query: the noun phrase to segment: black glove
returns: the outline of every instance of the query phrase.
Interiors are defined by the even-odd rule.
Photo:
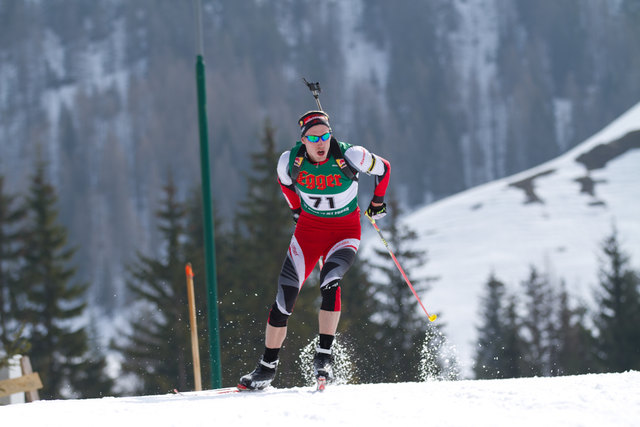
[[[301,212],[301,208],[296,208],[298,209],[291,209],[293,220],[296,224],[298,220]]]
[[[382,203],[382,205],[376,206],[374,206],[371,202],[370,204],[366,211],[366,215],[375,220],[377,220],[383,218],[386,214],[387,213],[386,208],[386,203]]]

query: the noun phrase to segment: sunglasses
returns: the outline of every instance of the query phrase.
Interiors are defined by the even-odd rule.
[[[305,137],[308,141],[312,143],[316,143],[320,141],[320,140],[325,141],[327,141],[331,136],[331,134],[332,133],[328,132],[320,136],[314,135],[306,135]]]

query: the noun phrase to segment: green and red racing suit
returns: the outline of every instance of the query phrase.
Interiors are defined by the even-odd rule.
[[[287,203],[292,210],[300,213],[278,281],[278,294],[270,312],[269,323],[273,326],[286,326],[287,320],[291,314],[300,289],[321,257],[324,261],[320,275],[322,301],[321,310],[340,311],[341,307],[339,282],[353,263],[359,247],[361,234],[360,211],[358,204],[358,176],[360,172],[376,177],[372,202],[382,203],[389,183],[390,165],[387,160],[370,152],[366,148],[332,140],[339,147],[342,158],[336,158],[331,152],[325,161],[316,163],[307,158],[301,164],[295,182],[291,174],[301,142],[281,155],[277,168],[278,180]],[[339,162],[346,162],[357,179],[351,179],[342,171]]]

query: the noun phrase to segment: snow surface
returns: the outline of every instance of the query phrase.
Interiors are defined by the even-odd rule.
[[[520,283],[526,279],[531,265],[535,265],[539,272],[547,274],[556,285],[563,278],[570,295],[593,304],[593,292],[597,285],[597,274],[602,241],[611,234],[613,223],[617,227],[623,250],[631,256],[632,267],[638,270],[640,262],[640,149],[633,149],[610,161],[604,168],[591,171],[590,177],[597,182],[594,196],[580,192],[580,184],[574,180],[587,175],[586,167],[574,160],[581,154],[600,144],[615,140],[640,127],[640,102],[601,131],[558,158],[521,173],[468,190],[419,209],[403,218],[403,222],[419,234],[416,249],[427,251],[428,262],[410,272],[413,278],[438,276],[430,291],[420,296],[428,311],[438,314],[450,343],[456,348],[463,376],[470,377],[477,327],[481,325],[479,300],[485,293],[485,285],[492,271],[513,292],[521,291]],[[534,180],[535,192],[545,203],[524,203],[526,199],[523,190],[508,185],[550,170],[554,171]],[[371,258],[372,248],[385,249],[376,234],[371,229],[362,244],[362,256]]]
[[[445,426],[622,426],[637,426],[640,421],[640,371],[614,374],[595,374],[565,377],[470,381],[329,386],[325,392],[317,393],[309,388],[275,389],[264,392],[215,395],[207,391],[155,396],[56,401],[44,401],[0,407],[1,425],[41,426],[54,427],[117,426],[190,427],[223,425],[288,426],[396,426],[400,425]]]

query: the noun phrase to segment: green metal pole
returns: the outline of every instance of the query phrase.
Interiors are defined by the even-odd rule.
[[[196,73],[200,146],[201,172],[204,227],[206,279],[208,294],[208,319],[210,344],[209,349],[211,368],[211,388],[220,388],[222,383],[218,313],[217,304],[218,306],[214,231],[210,176],[208,129],[206,109],[206,94],[205,67],[202,52],[202,37],[201,28],[200,5],[199,0],[196,5],[198,35],[199,43],[196,65]]]

